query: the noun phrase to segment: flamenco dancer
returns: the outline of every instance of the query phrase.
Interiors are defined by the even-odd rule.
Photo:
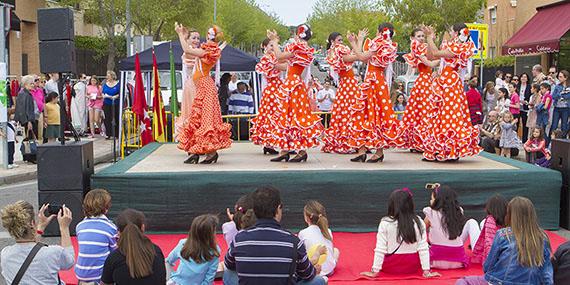
[[[348,127],[350,119],[350,107],[355,104],[357,95],[361,92],[352,68],[353,62],[358,60],[358,56],[347,46],[343,44],[343,39],[339,32],[333,32],[328,36],[327,51],[327,61],[330,65],[335,77],[338,77],[338,88],[335,101],[331,113],[331,119],[329,127],[325,131],[323,141],[324,145],[322,151],[329,153],[332,152],[344,154],[348,153],[352,153],[356,150],[349,145],[349,134]]]
[[[196,87],[192,76],[196,61],[196,57],[187,53],[183,53],[182,57],[183,67],[183,81],[184,79],[183,96],[181,106],[181,115],[177,118],[175,126],[175,133],[177,134],[181,133],[182,129],[186,128],[189,122],[192,103],[196,95]],[[180,42],[184,50],[195,49],[199,48],[200,44],[200,35],[198,31],[193,29],[188,30],[187,28],[181,26],[181,32],[178,34]]]
[[[196,66],[193,74],[193,78],[196,88],[196,96],[193,101],[191,106],[190,117],[186,126],[181,131],[178,136],[178,148],[192,155],[183,163],[197,164],[199,160],[200,155],[206,154],[206,158],[200,163],[205,164],[217,163],[218,157],[217,150],[227,148],[231,146],[231,125],[223,122],[216,87],[213,80],[210,76],[210,71],[220,57],[222,49],[225,47],[225,43],[218,45],[223,35],[219,27],[215,25],[208,30],[207,41],[197,48],[182,45],[186,54],[196,57]],[[175,27],[176,31],[179,35],[183,33],[184,27],[176,22]]]
[[[314,147],[319,144],[318,138],[322,135],[323,129],[320,117],[311,112],[306,82],[310,77],[310,72],[307,68],[312,63],[314,56],[314,49],[310,47],[307,42],[313,35],[309,25],[303,24],[297,27],[297,35],[294,41],[285,47],[283,53],[278,46],[278,37],[276,31],[268,31],[268,37],[273,43],[273,50],[277,60],[287,60],[288,66],[287,78],[275,95],[278,105],[271,118],[271,137],[267,144],[275,149],[280,149],[280,155],[270,161],[277,162],[282,161],[299,162],[306,161],[308,157],[306,149]],[[296,151],[297,155],[290,160],[289,151]],[[303,77],[304,74],[307,80]]]
[[[397,58],[397,44],[393,42],[394,28],[391,23],[383,23],[379,25],[376,37],[372,40],[367,39],[364,45],[364,53],[362,49],[362,42],[367,34],[366,30],[360,31],[356,44],[353,36],[349,37],[361,61],[368,61],[367,69],[364,81],[360,86],[362,92],[357,94],[356,102],[351,108],[351,120],[349,124],[349,145],[358,150],[358,156],[352,159],[353,162],[364,162],[373,163],[382,162],[384,158],[383,148],[387,148],[391,146],[403,146],[402,129],[393,111],[387,81],[384,74],[387,67],[390,71],[391,63]],[[373,156],[367,160],[366,150],[376,150]]]
[[[411,52],[403,56],[409,66],[409,70],[408,74],[410,74],[416,69],[420,72],[410,93],[410,98],[402,121],[405,129],[405,137],[406,143],[405,148],[409,148],[412,151],[422,152],[425,136],[428,132],[428,111],[431,111],[429,98],[431,94],[432,75],[432,68],[437,66],[441,62],[438,60],[431,61],[427,59],[427,45],[425,42],[425,34],[421,28],[415,28],[411,35]]]
[[[280,77],[281,72],[287,69],[287,63],[279,63],[274,52],[274,45],[277,43],[267,38],[263,41],[262,46],[264,50],[264,55],[256,66],[256,71],[264,76],[266,85],[264,87],[260,104],[259,112],[257,116],[251,120],[252,125],[250,138],[254,144],[264,146],[263,150],[264,154],[278,154],[279,152],[270,147],[268,142],[271,137],[271,123],[270,116],[277,111],[278,106],[276,101],[275,94],[282,85],[282,81]]]
[[[434,42],[435,33],[432,27],[424,27],[428,45],[427,54],[428,58],[442,58],[445,64],[439,77],[435,79],[432,85],[432,109],[428,113],[433,115],[429,121],[429,134],[424,143],[424,159],[430,161],[455,161],[462,157],[477,155],[482,149],[478,146],[479,136],[479,130],[471,124],[468,106],[464,93],[463,84],[463,79],[459,71],[467,67],[468,60],[473,54],[473,43],[469,41],[469,30],[464,23],[454,24],[450,32],[452,39],[448,42],[442,43],[442,50],[438,49]]]

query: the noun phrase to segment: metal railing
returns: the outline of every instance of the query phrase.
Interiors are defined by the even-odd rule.
[[[141,148],[142,144],[137,116],[130,108],[126,108],[123,112],[123,116],[122,121],[123,125],[121,137],[121,159],[133,151]],[[237,141],[249,140],[249,131],[251,127],[251,119],[257,116],[257,114],[240,114],[238,115],[223,115],[222,117],[223,121],[232,125],[232,140]],[[174,133],[175,127],[175,120],[170,111],[166,111],[167,123],[167,142],[175,142],[175,137]],[[312,112],[322,117],[322,122],[325,128],[329,127],[331,116],[330,112]],[[153,112],[149,110],[148,115],[152,118]],[[395,114],[404,114],[400,111],[396,111]]]

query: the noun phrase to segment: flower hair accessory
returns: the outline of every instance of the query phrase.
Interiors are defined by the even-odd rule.
[[[308,31],[308,26],[304,25],[300,25],[297,30],[297,34],[300,38],[304,38],[307,36],[306,33],[307,29]]]
[[[403,188],[399,190],[399,191],[407,193],[410,197],[413,197],[413,193],[412,192],[409,188],[405,187],[407,188]]]
[[[218,32],[216,28],[215,27],[211,27],[208,31],[208,39],[211,40],[215,40],[216,36],[216,35]]]
[[[385,40],[391,40],[392,37],[390,29],[388,27],[384,27],[386,28],[383,28],[382,34],[382,38]]]
[[[470,33],[469,29],[468,28],[464,28],[460,30],[459,34],[459,38],[462,42],[466,42],[468,40]]]

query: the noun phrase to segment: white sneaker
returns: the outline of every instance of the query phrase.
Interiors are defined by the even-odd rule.
[[[14,167],[14,165],[13,164],[9,164],[8,167],[8,169],[13,169]]]
[[[19,166],[20,165],[14,164],[12,164],[13,168],[18,168]]]

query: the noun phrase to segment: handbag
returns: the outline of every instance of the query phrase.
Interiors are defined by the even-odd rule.
[[[22,154],[22,156],[29,155],[36,155],[37,153],[37,141],[35,135],[32,130],[28,130],[28,139],[23,141],[21,145],[20,150]]]

